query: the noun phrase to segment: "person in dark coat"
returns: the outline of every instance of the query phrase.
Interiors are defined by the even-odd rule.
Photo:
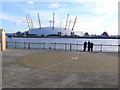
[[[86,51],[87,46],[87,42],[85,40],[84,45],[84,51]]]
[[[90,46],[91,51],[93,51],[93,47],[94,45],[91,41]]]
[[[91,45],[90,41],[88,41],[88,51],[90,51]]]

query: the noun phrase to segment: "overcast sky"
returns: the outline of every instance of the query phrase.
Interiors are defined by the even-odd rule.
[[[83,32],[87,32],[91,34],[99,34],[99,35],[105,31],[107,31],[109,35],[117,35],[118,33],[118,1],[116,0],[79,0],[74,0],[70,2],[66,1],[58,2],[50,2],[49,0],[46,2],[36,2],[32,1],[22,2],[0,2],[0,7],[1,5],[2,9],[0,12],[0,19],[2,22],[2,26],[0,23],[0,28],[2,28],[6,30],[6,32],[11,32],[24,31],[28,30],[28,28],[27,23],[25,18],[29,13],[29,15],[31,19],[32,17],[35,28],[38,28],[37,12],[38,14],[39,12],[42,26],[43,27],[51,26],[50,25],[49,21],[52,20],[52,15],[54,11],[55,14],[55,25],[56,27],[60,27],[60,23],[62,19],[62,26],[64,29],[65,25],[67,14],[70,14],[69,20],[71,20],[72,21],[70,26],[70,30],[72,28],[75,17],[77,16],[77,21],[74,30],[76,31]]]

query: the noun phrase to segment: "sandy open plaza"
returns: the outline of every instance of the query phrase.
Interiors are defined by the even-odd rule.
[[[2,72],[2,82],[3,88],[117,88],[118,86],[118,53],[111,53],[91,52],[75,52],[71,51],[53,50],[39,50],[31,49],[33,50],[23,49],[8,49],[2,53],[2,67],[3,65]]]

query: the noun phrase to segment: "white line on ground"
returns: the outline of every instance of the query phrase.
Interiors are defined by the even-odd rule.
[[[69,60],[68,60],[58,63],[45,67],[39,70],[42,70],[50,68],[64,63],[69,62],[73,60],[78,59],[80,57],[76,57],[74,58],[73,58]]]

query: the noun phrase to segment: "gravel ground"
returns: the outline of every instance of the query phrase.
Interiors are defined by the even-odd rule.
[[[117,53],[97,53],[91,52],[93,53],[85,52],[70,52],[66,51],[48,50],[36,50],[18,49],[8,49],[7,51],[3,52],[2,67],[3,65],[2,71],[3,69],[2,76],[3,81],[2,83],[2,87],[5,88],[117,88],[118,86],[118,60]]]
[[[64,72],[71,73],[69,72],[75,73],[73,72],[80,73],[104,73],[109,72],[113,73],[118,71],[118,57],[110,55],[103,53],[96,53],[80,52],[79,53],[73,52],[64,52],[50,51],[52,52],[38,53],[33,55],[29,55],[21,58],[17,60],[19,61],[19,62],[25,66],[32,67],[36,67],[41,69],[45,68],[46,70],[58,72]]]

